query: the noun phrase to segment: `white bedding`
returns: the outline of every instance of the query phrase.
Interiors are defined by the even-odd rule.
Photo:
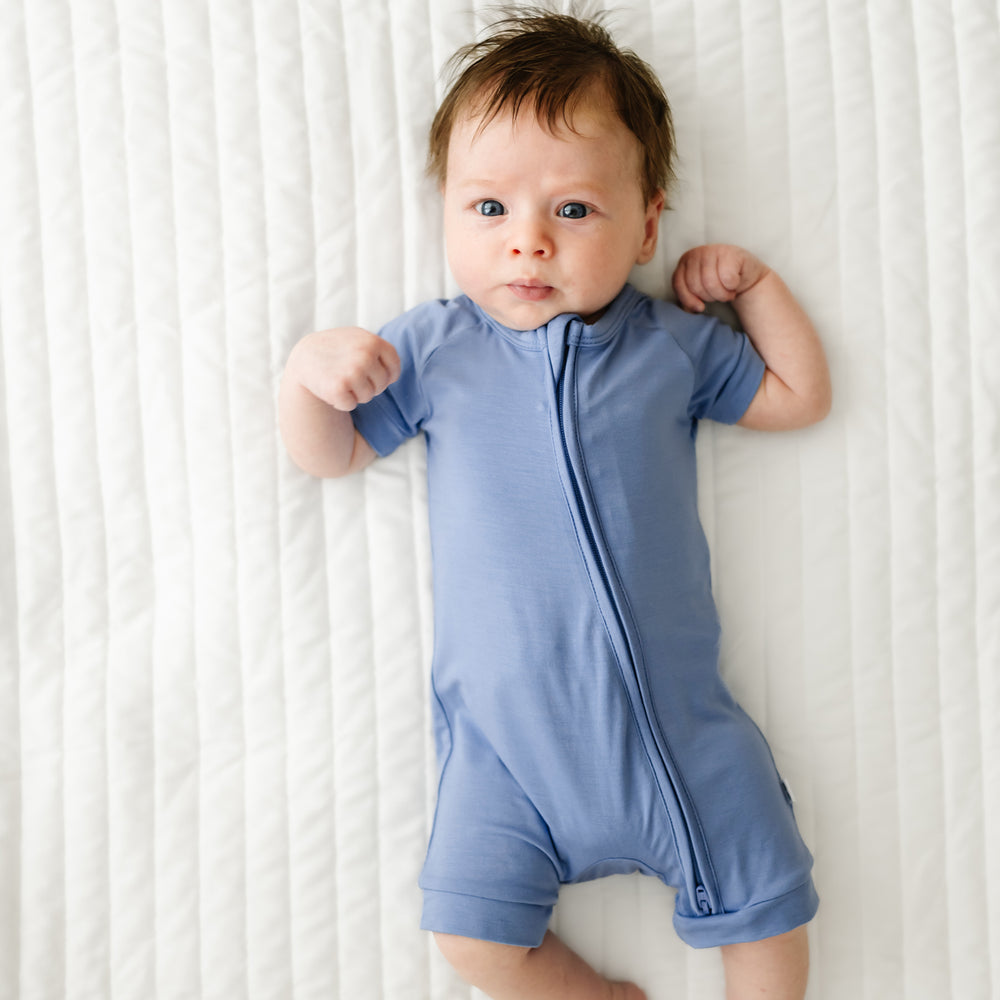
[[[422,174],[424,142],[446,56],[483,22],[464,0],[0,0],[0,1000],[273,1000],[467,997],[418,928],[418,874],[434,795],[424,682],[432,644],[422,445],[418,440],[356,479],[320,485],[293,468],[274,427],[276,380],[294,340],[319,325],[379,324],[416,301],[455,292],[444,267],[435,193]],[[1000,996],[1000,23],[994,0],[630,0],[616,16],[617,34],[655,65],[673,101],[681,155],[680,180],[657,260],[635,276],[643,289],[666,295],[672,263],[687,245],[721,239],[752,247],[784,274],[820,327],[834,371],[836,409],[821,427],[776,438],[706,426],[700,438],[702,509],[713,552],[726,678],[769,736],[814,854],[823,908],[813,926],[812,1000],[986,1000]],[[687,950],[672,934],[670,892],[638,875],[568,889],[557,910],[557,929],[607,972],[635,977],[655,1000],[722,996],[718,954]]]

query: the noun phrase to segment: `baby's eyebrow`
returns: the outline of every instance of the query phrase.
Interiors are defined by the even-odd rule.
[[[462,188],[493,188],[498,186],[499,182],[493,178],[464,178],[456,182],[456,186]]]
[[[571,179],[560,184],[559,187],[567,191],[583,196],[599,196],[607,192],[604,186],[597,184],[591,179]]]
[[[554,193],[557,188],[559,196],[597,196],[606,193],[606,189],[589,178],[570,178],[552,186]],[[499,189],[505,184],[504,180],[500,178],[462,178],[454,181],[454,186],[460,188],[491,189]]]

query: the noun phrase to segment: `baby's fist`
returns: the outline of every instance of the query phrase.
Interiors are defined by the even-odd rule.
[[[338,410],[349,411],[377,396],[400,376],[400,360],[393,345],[369,331],[355,326],[321,331],[306,336],[295,348],[290,361],[294,364],[300,384],[318,398]]]
[[[693,312],[703,312],[706,303],[713,301],[729,302],[756,285],[769,269],[754,255],[739,247],[722,244],[712,244],[691,249],[681,257],[673,276],[673,286],[682,307]]]

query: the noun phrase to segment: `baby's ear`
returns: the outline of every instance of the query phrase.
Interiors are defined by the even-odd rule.
[[[645,264],[654,256],[657,244],[659,222],[665,203],[665,195],[663,189],[658,189],[649,200],[647,204],[644,223],[644,239],[637,260],[637,264]]]

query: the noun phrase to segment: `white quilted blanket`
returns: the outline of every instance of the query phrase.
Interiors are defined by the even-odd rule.
[[[275,431],[276,381],[292,343],[311,328],[356,322],[375,327],[410,304],[454,291],[444,266],[436,194],[422,175],[424,141],[446,58],[483,20],[461,0],[0,0],[0,1000],[424,1000],[467,997],[419,929],[416,885],[434,792],[424,684],[431,641],[422,444],[415,442],[357,479],[320,485],[290,465]],[[632,0],[616,16],[617,34],[655,65],[673,99],[682,175],[659,256],[636,277],[643,289],[666,295],[672,263],[687,245],[719,239],[748,245],[780,270],[815,318],[832,359],[835,413],[820,427],[776,438],[706,427],[700,439],[702,503],[723,621],[725,675],[767,734],[794,792],[823,902],[813,935],[812,1000],[987,1000],[1000,996],[1000,23],[995,0]],[[558,930],[604,970],[637,978],[653,1000],[722,997],[718,955],[685,949],[671,931],[669,890],[637,875],[567,890],[556,913]]]

